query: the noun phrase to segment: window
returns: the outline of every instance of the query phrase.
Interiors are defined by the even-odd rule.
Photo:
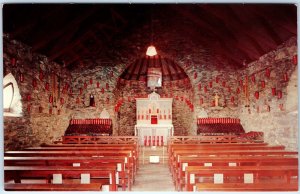
[[[10,109],[14,94],[13,85],[11,82],[9,83],[4,86],[3,93],[3,102],[4,112],[10,112]]]
[[[17,83],[13,75],[10,73],[11,74],[6,75],[3,80],[3,102],[4,114],[2,115],[7,116],[18,117],[22,116],[22,106],[21,97]]]

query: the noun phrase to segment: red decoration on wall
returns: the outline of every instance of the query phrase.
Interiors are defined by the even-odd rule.
[[[49,97],[49,103],[53,103],[53,96],[51,94]]]
[[[270,69],[268,67],[265,72],[265,76],[269,78],[270,76]]]
[[[44,75],[43,76],[43,71],[41,69],[39,72],[39,77],[40,81],[43,81]]]
[[[240,87],[241,86],[243,86],[243,80],[239,80]]]
[[[282,97],[282,91],[278,90],[280,91],[277,91],[278,100],[279,99],[283,98]]]
[[[259,92],[257,91],[255,91],[254,95],[256,99],[259,99]]]
[[[13,58],[11,60],[11,66],[14,67],[16,66],[16,60],[17,59]]]
[[[207,93],[207,86],[204,86],[204,92]]]
[[[31,110],[31,104],[28,104],[27,107],[27,111],[30,112]]]
[[[83,90],[82,88],[78,89],[80,90],[80,96],[81,94],[82,96]]]
[[[64,103],[64,98],[60,98],[60,104],[63,105]]]
[[[94,79],[90,78],[90,84],[93,84],[93,80]]]
[[[239,94],[240,93],[240,89],[239,86],[236,90],[236,93]]]
[[[288,74],[286,73],[284,73],[283,77],[285,82],[289,81],[288,80]]]
[[[234,100],[234,96],[231,96],[231,100],[230,98],[231,103],[234,103],[235,99]]]
[[[37,86],[37,81],[34,77],[32,81],[32,85],[35,89]]]
[[[84,86],[85,90],[87,87],[87,83],[85,81]]]
[[[228,92],[231,92],[231,87],[228,87]]]
[[[19,80],[22,84],[24,81],[24,75],[21,71],[19,74]]]
[[[255,82],[255,75],[254,73],[251,77],[251,80],[254,84]]]
[[[106,98],[106,102],[108,105],[109,101],[109,97]]]
[[[211,106],[214,107],[215,105],[215,100],[211,101]]]
[[[31,95],[29,94],[27,94],[27,101],[30,101],[31,99]]]
[[[97,83],[97,88],[101,87],[100,86],[100,83],[98,81]]]
[[[264,88],[265,88],[265,81],[261,81],[261,87]]]
[[[108,91],[109,87],[109,84],[107,82],[106,84],[106,88]]]
[[[78,96],[76,99],[76,104],[79,104],[80,102],[80,100]]]
[[[52,114],[52,108],[49,108],[49,114]]]
[[[102,94],[104,94],[104,88],[102,88],[101,91]]]
[[[276,88],[272,88],[272,95],[275,96],[276,94]]]
[[[297,65],[298,59],[297,60],[297,55],[294,55],[293,58],[293,64],[296,65]]]
[[[204,104],[203,103],[203,98],[200,98],[200,105]]]
[[[226,86],[226,82],[224,80],[222,83],[223,88],[224,87]]]
[[[194,72],[194,79],[198,78],[197,77],[197,72]]]
[[[198,87],[199,92],[201,89],[201,84],[199,82]]]
[[[212,86],[213,82],[211,80],[209,83],[209,87],[212,88]]]
[[[73,92],[72,88],[70,88],[69,93],[71,96],[73,93]]]
[[[50,86],[48,82],[46,82],[45,84],[45,88],[48,92],[49,90],[49,88]]]
[[[219,83],[219,79],[220,79],[217,75],[216,79],[216,83]]]

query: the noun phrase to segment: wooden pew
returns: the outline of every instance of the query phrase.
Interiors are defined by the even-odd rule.
[[[224,168],[226,168],[230,166],[272,166],[275,168],[278,166],[298,166],[298,158],[273,157],[257,156],[253,157],[249,157],[247,156],[243,157],[239,156],[241,157],[220,157],[216,158],[208,157],[184,157],[180,158],[179,165],[175,170],[174,174],[173,175],[173,180],[175,183],[176,190],[182,190],[182,185],[184,185],[185,170],[187,166],[224,166]]]
[[[61,151],[57,151],[53,150],[55,151],[9,151],[5,152],[5,156],[13,156],[22,157],[26,156],[31,157],[29,156],[48,157],[46,156],[53,157],[62,157],[67,156],[71,157],[80,156],[97,157],[118,156],[124,157],[125,161],[126,164],[127,162],[130,170],[129,174],[131,175],[129,179],[132,183],[128,184],[130,190],[134,181],[134,177],[136,172],[136,162],[134,158],[132,156],[132,151],[124,150],[113,151],[111,150],[73,150],[67,151],[69,150]]]
[[[32,184],[14,183],[5,183],[4,186],[4,190],[7,191],[101,191],[102,187],[102,184],[100,183],[80,184]]]
[[[206,191],[210,192],[215,191],[223,191],[227,192],[232,191],[278,191],[298,191],[298,184],[296,183],[282,183],[278,184],[270,183],[254,183],[250,184],[240,183],[226,183],[222,184],[206,183],[197,183],[196,186],[196,191]]]
[[[225,178],[228,177],[235,177],[241,179],[241,177],[244,177],[244,174],[249,173],[253,174],[253,182],[261,182],[261,177],[269,177],[268,182],[270,183],[275,180],[277,184],[280,183],[285,183],[298,182],[298,166],[278,166],[274,168],[273,166],[239,166],[229,167],[225,168],[221,166],[210,167],[196,166],[187,166],[186,169],[186,183],[185,187],[186,191],[193,191],[193,186],[199,181],[199,177],[203,178],[208,177],[213,180],[215,174],[223,174]],[[284,177],[284,179],[279,181],[277,178],[273,179],[275,177]],[[296,175],[297,179],[293,180]]]
[[[102,167],[108,165],[113,165],[117,167],[117,170],[120,174],[122,188],[125,192],[126,188],[126,182],[128,185],[128,189],[131,190],[132,183],[133,183],[132,179],[134,178],[133,175],[132,169],[130,167],[127,171],[125,168],[125,161],[123,157],[79,157],[24,157],[6,157],[8,156],[4,157],[4,165],[7,166],[43,166],[69,166],[92,167],[98,166]]]
[[[171,158],[169,158],[169,165],[171,172],[173,172],[176,165],[179,160],[179,158],[184,156],[201,157],[213,157],[234,156],[283,156],[297,156],[298,152],[294,151],[276,150],[239,150],[238,148],[234,149],[232,148],[224,147],[223,150],[193,150],[195,151],[188,150],[175,150]]]
[[[70,151],[74,150],[79,151],[98,151],[102,150],[115,152],[124,151],[130,151],[132,152],[132,156],[135,161],[136,166],[135,167],[134,172],[135,174],[138,166],[138,153],[137,149],[135,145],[127,144],[123,144],[122,146],[118,146],[121,144],[112,145],[106,144],[98,146],[99,145],[86,146],[86,144],[81,144],[81,146],[73,146],[68,144],[67,146],[63,145],[59,145],[42,147],[32,147],[26,148],[23,150],[30,151]]]
[[[112,191],[117,191],[117,183],[118,183],[116,178],[117,174],[117,170],[115,166],[99,167],[76,167],[64,166],[66,167],[60,166],[4,166],[4,177],[6,183],[13,179],[15,183],[21,183],[21,180],[25,178],[34,178],[34,179],[42,177],[47,183],[51,183],[51,179],[54,174],[62,174],[63,182],[65,177],[70,178],[79,178],[83,174],[90,174],[91,179],[96,178],[101,178],[108,182],[110,186]]]
[[[265,147],[269,145],[266,143],[222,143],[218,144],[170,144],[168,147],[169,162],[172,157],[174,157],[174,151],[186,149],[190,149],[191,148],[192,150],[197,149],[236,149],[240,148],[242,149],[256,147]]]
[[[135,169],[136,163],[135,159],[132,156],[132,152],[130,151],[122,150],[118,151],[100,150],[86,150],[80,151],[82,150],[75,150],[71,151],[65,150],[67,151],[6,151],[3,156],[12,156],[16,157],[29,156],[27,157],[34,156],[41,156],[39,157],[48,156],[54,156],[58,157],[69,156],[71,157],[76,156],[105,157],[103,156],[122,156],[125,158],[125,162],[127,162],[131,165],[133,169]]]

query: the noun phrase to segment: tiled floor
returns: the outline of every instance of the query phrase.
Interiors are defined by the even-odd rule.
[[[168,192],[175,191],[175,189],[174,184],[173,184],[170,172],[167,164],[141,164],[139,170],[138,168],[136,179],[135,177],[135,182],[132,188],[132,191],[170,191]]]

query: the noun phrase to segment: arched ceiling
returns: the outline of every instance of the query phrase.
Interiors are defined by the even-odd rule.
[[[151,17],[164,24],[163,28],[168,28],[170,23],[175,24],[174,29],[170,30],[172,37],[184,37],[210,50],[212,56],[221,56],[231,64],[237,67],[242,67],[243,62],[249,63],[256,60],[261,56],[272,50],[290,38],[297,35],[297,6],[293,4],[3,4],[3,32],[9,34],[11,38],[25,43],[32,47],[33,51],[46,55],[49,59],[64,65],[71,70],[82,61],[87,61],[92,64],[100,58],[104,61],[116,60],[120,50],[132,49],[130,43],[137,40],[131,40],[126,44],[121,44],[122,40],[125,40],[144,27],[149,25]],[[148,42],[142,46],[147,47]]]
[[[188,78],[187,74],[184,71],[181,67],[172,60],[167,58],[162,57],[159,55],[157,55],[152,57],[146,56],[138,59],[128,66],[121,75],[120,78],[126,80],[133,80],[146,81],[147,79],[147,72],[148,68],[154,67],[155,68],[160,68],[162,72],[162,81],[169,81],[182,80]]]

